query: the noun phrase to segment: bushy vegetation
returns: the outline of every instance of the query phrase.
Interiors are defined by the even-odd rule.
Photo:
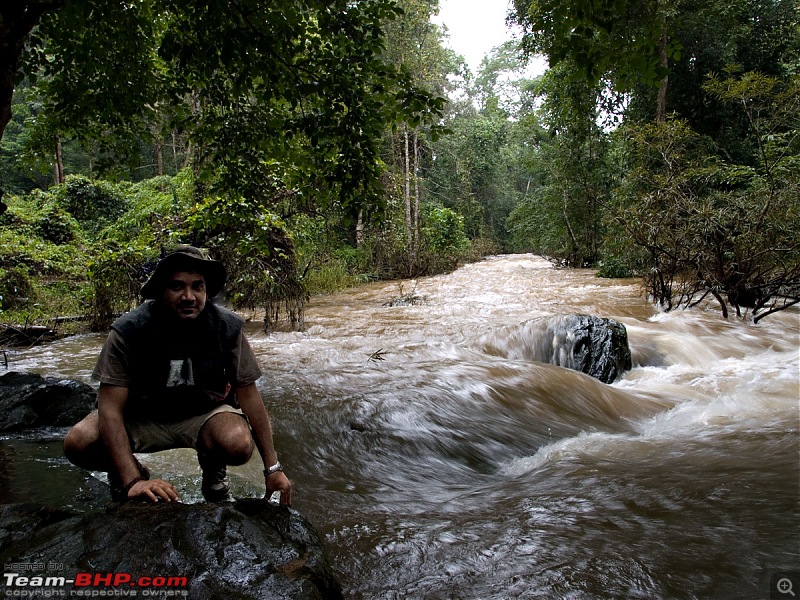
[[[67,314],[81,314],[85,309],[87,294],[85,247],[86,241],[76,220],[59,206],[51,195],[37,191],[25,198],[11,198],[8,209],[0,218],[0,320],[23,324]]]
[[[74,175],[64,184],[48,191],[36,190],[24,196],[7,196],[8,209],[0,218],[0,285],[4,289],[0,321],[7,323],[51,322],[55,317],[88,316],[93,323],[107,322],[111,315],[130,305],[139,292],[128,289],[142,284],[137,278],[139,267],[147,258],[158,257],[157,219],[160,198],[152,196],[144,185],[91,182],[84,177]]]
[[[687,122],[679,119],[627,127],[622,131],[630,154],[613,215],[631,241],[646,254],[639,263],[647,268],[641,270],[652,299],[668,310],[675,306],[692,306],[709,296],[715,299],[726,317],[730,306],[739,315],[750,309],[756,320],[800,301],[800,145],[797,141],[800,105],[800,77],[783,83],[776,78],[750,72],[709,78],[704,89],[716,98],[736,104],[747,115],[748,135],[754,150],[748,163],[736,163],[718,154],[714,141],[693,131]]]
[[[243,198],[208,197],[196,204],[191,172],[187,169],[176,177],[164,176],[138,182],[93,182],[82,176],[69,176],[64,184],[24,195],[7,197],[8,209],[0,218],[0,323],[52,324],[55,317],[85,317],[84,326],[103,331],[116,316],[141,302],[140,289],[165,251],[182,242],[205,247],[226,264],[229,277],[224,301],[235,308],[256,310],[263,315],[268,329],[286,320],[291,327],[302,327],[304,301],[309,294],[334,292],[375,278],[395,276],[403,271],[406,257],[401,236],[390,228],[391,221],[368,227],[367,240],[357,247],[349,237],[341,221],[301,213],[286,220],[271,212],[267,203],[255,203]],[[434,207],[424,219],[422,261],[430,273],[454,268],[468,246],[461,217],[449,209]],[[287,207],[298,205],[291,192],[277,190]],[[70,332],[81,326],[71,320],[66,326]]]

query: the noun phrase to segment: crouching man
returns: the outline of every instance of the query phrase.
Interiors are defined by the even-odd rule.
[[[175,487],[163,479],[153,479],[133,455],[175,448],[195,448],[202,473],[202,494],[208,502],[232,501],[227,466],[247,463],[256,446],[263,461],[267,498],[279,490],[281,504],[291,506],[291,486],[280,465],[274,446],[269,417],[255,383],[262,373],[242,330],[244,321],[235,314],[208,301],[221,291],[227,278],[224,266],[193,246],[181,246],[163,258],[141,291],[146,302],[114,322],[92,376],[100,382],[97,409],[69,430],[64,443],[66,457],[78,467],[108,472],[113,500],[179,501]]]

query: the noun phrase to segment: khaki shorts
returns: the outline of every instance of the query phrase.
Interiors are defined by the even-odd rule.
[[[217,414],[224,412],[231,412],[241,415],[246,421],[246,417],[241,410],[225,404],[216,407],[207,413],[192,417],[181,421],[162,423],[150,421],[141,421],[129,420],[125,423],[128,434],[130,438],[133,452],[137,453],[142,452],[147,453],[176,448],[189,448],[196,449],[199,434],[202,427],[208,419]]]

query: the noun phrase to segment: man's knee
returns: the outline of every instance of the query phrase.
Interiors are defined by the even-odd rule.
[[[239,465],[247,463],[253,454],[254,448],[252,437],[248,431],[247,436],[239,436],[226,450],[228,457],[227,464],[235,465]]]
[[[96,413],[92,413],[71,428],[65,437],[64,442],[64,452],[67,459],[74,464],[81,466],[86,462],[87,454],[91,453],[97,446],[100,442],[99,425],[96,417]]]
[[[198,445],[198,450],[202,452],[221,456],[227,464],[236,465],[246,463],[250,458],[254,450],[254,442],[248,424],[242,416],[236,413],[220,413],[210,418],[202,428]]]

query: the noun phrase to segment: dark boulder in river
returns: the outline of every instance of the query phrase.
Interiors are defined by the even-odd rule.
[[[631,351],[628,342],[627,331],[624,325],[611,319],[578,314],[569,314],[538,318],[485,335],[477,341],[482,352],[509,358],[549,363],[588,374],[605,383],[612,383],[625,371],[632,367]]]
[[[538,360],[583,372],[607,383],[611,383],[619,377],[623,371],[631,369],[632,365],[631,353],[625,326],[615,320],[585,315],[558,315],[545,320],[546,325],[543,343],[540,347],[541,356]]]
[[[0,376],[0,432],[18,431],[27,428],[51,426],[64,427],[73,425],[93,409],[96,401],[96,393],[91,386],[77,381],[53,378],[46,378],[36,374],[15,372],[11,371]]]
[[[173,503],[156,505],[132,502],[82,514],[31,504],[0,505],[0,559],[7,569],[23,577],[62,577],[76,581],[61,588],[103,591],[110,595],[115,591],[128,595],[166,597],[186,597],[194,600],[287,598],[292,599],[342,598],[341,588],[333,573],[319,537],[307,521],[295,511],[271,505],[260,499],[249,499],[230,504],[191,504]],[[100,586],[85,586],[90,579],[93,585],[98,577]],[[8,569],[14,564],[21,565],[20,570]]]

